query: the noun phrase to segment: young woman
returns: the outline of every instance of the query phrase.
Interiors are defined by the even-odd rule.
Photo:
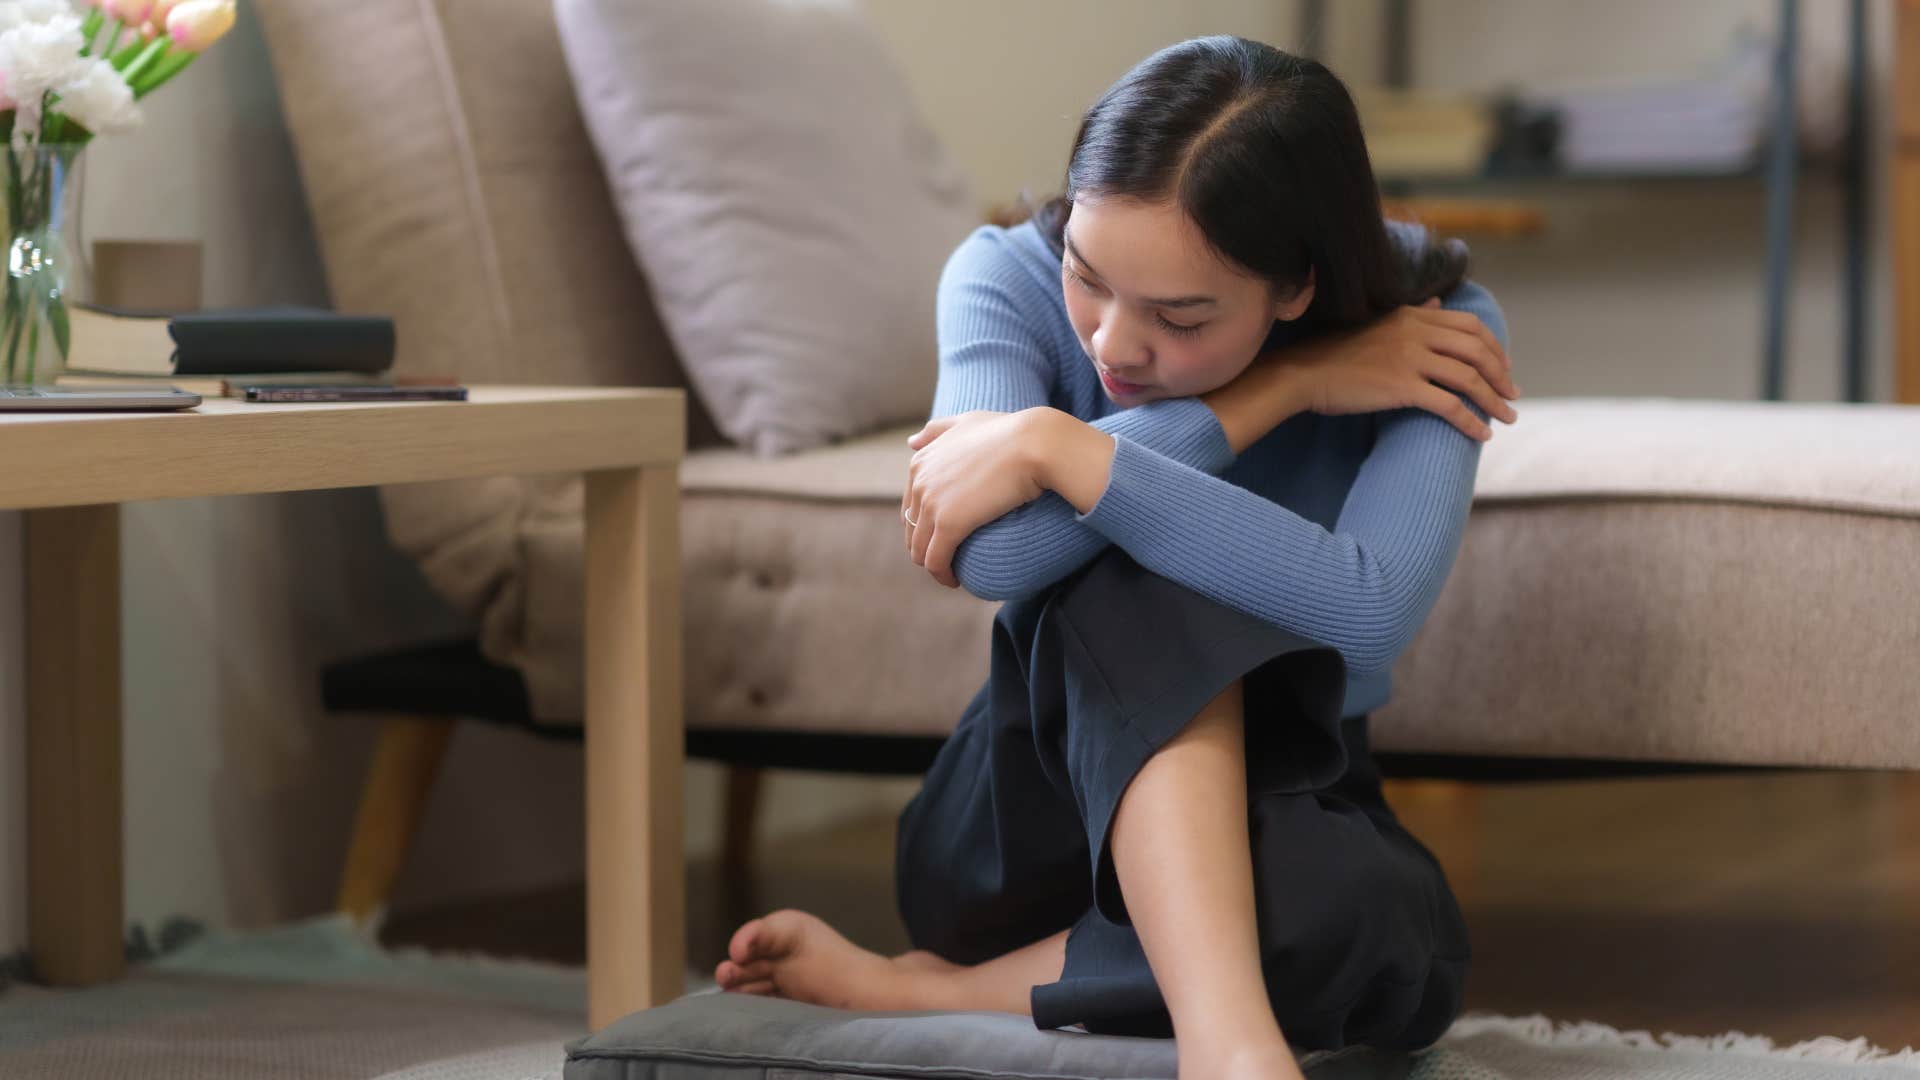
[[[781,910],[739,928],[715,974],[723,988],[857,1008],[995,1009],[1030,1013],[1040,1027],[1177,1036],[1182,1077],[1298,1077],[1294,1051],[1362,1044],[1415,1050],[1436,1040],[1458,1014],[1469,953],[1464,924],[1440,866],[1385,805],[1366,735],[1367,714],[1387,700],[1390,668],[1436,600],[1459,547],[1489,415],[1515,422],[1504,320],[1488,292],[1465,280],[1465,247],[1383,219],[1354,103],[1324,66],[1242,38],[1210,37],[1178,43],[1140,62],[1086,112],[1072,149],[1064,193],[1015,228],[981,227],[953,253],[938,287],[940,370],[932,420],[918,433],[902,512],[909,555],[942,583],[999,600],[989,675],[899,822],[898,901],[916,950],[890,959],[857,948],[813,916]]]

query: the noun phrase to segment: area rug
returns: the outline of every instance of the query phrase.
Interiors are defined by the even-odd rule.
[[[177,933],[109,987],[55,991],[16,981],[0,989],[0,1077],[20,1080],[94,1078],[233,1080],[283,1076],[319,1080],[560,1080],[565,1043],[584,1034],[585,979],[578,967],[380,947],[343,916],[329,916],[265,931]],[[1319,1080],[1615,1080],[1920,1080],[1920,1051],[1888,1052],[1860,1040],[1820,1039],[1784,1047],[1736,1032],[1701,1038],[1620,1031],[1597,1024],[1469,1013],[1434,1046],[1415,1055],[1392,1055],[1361,1049],[1307,1058],[1306,1074]],[[705,974],[689,974],[690,991],[715,992]]]

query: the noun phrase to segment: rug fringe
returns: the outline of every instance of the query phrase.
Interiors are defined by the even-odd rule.
[[[1458,1018],[1443,1038],[1464,1038],[1487,1032],[1496,1032],[1549,1046],[1607,1045],[1647,1050],[1688,1050],[1855,1064],[1893,1065],[1920,1071],[1920,1050],[1908,1047],[1892,1052],[1869,1043],[1864,1037],[1847,1040],[1832,1036],[1824,1036],[1778,1048],[1769,1037],[1732,1031],[1710,1036],[1690,1036],[1667,1032],[1656,1038],[1646,1030],[1623,1031],[1594,1021],[1554,1021],[1539,1013],[1517,1018],[1488,1013],[1468,1013]]]

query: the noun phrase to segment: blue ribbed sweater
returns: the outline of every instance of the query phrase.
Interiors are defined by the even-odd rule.
[[[1106,432],[1116,440],[1110,480],[1097,504],[1084,516],[1054,491],[1006,514],[969,535],[955,552],[954,576],[972,594],[995,601],[1030,595],[1065,576],[1114,543],[1146,568],[1237,610],[1339,649],[1348,668],[1344,716],[1369,713],[1388,701],[1391,668],[1434,604],[1455,559],[1469,511],[1481,444],[1424,408],[1335,416],[1301,412],[1235,457],[1212,410],[1197,398],[1163,399],[1124,409],[1108,399],[1070,324],[1062,294],[1061,263],[1029,221],[1008,229],[983,225],[958,246],[943,270],[937,292],[938,376],[932,416],[1052,405]],[[1505,346],[1506,321],[1490,293],[1470,280],[1442,299],[1444,307],[1475,313]],[[1420,237],[1419,227],[1389,222],[1390,234],[1402,246]],[[1281,322],[1268,343],[1282,344],[1294,327]],[[1457,394],[1483,423],[1488,416],[1464,394]]]

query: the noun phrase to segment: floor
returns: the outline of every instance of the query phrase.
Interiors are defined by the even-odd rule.
[[[1788,1043],[1823,1035],[1864,1038],[1886,1049],[1920,1045],[1920,774],[1808,771],[1493,785],[1392,781],[1388,797],[1405,824],[1441,859],[1469,920],[1475,951],[1467,1007],[1688,1034],[1741,1030]],[[892,819],[858,821],[762,849],[749,882],[731,884],[711,861],[689,867],[689,961],[717,960],[737,922],[776,905],[813,909],[867,947],[892,951],[906,947],[891,900]],[[584,954],[583,894],[577,887],[483,904],[394,916],[385,933],[389,943],[474,948],[578,963]]]

